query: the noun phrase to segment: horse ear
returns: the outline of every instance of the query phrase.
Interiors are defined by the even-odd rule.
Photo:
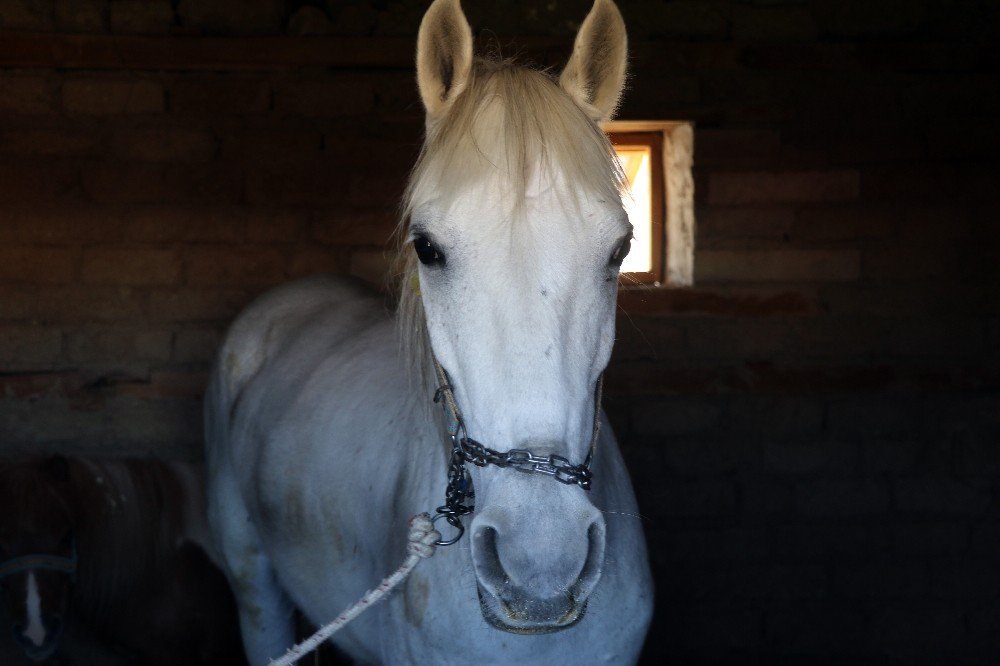
[[[458,0],[435,0],[424,16],[418,33],[416,63],[418,86],[429,120],[440,118],[463,89],[468,81],[472,64],[473,42],[471,30]]]
[[[70,467],[68,459],[64,456],[56,454],[47,457],[44,461],[43,468],[46,474],[54,481],[58,483],[65,483],[69,481],[70,477]]]
[[[619,10],[612,0],[595,0],[593,7],[584,21],[576,37],[573,52],[559,79],[561,87],[575,99],[595,121],[609,120],[617,108],[626,78],[627,40],[625,25]]]

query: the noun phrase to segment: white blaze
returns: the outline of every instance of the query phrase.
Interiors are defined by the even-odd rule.
[[[28,626],[23,634],[37,646],[43,645],[45,637],[45,629],[41,617],[41,601],[34,572],[29,572],[27,584],[27,597],[26,602]]]

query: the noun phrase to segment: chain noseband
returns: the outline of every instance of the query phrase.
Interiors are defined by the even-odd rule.
[[[562,483],[577,486],[590,491],[592,478],[591,467],[599,435],[600,425],[600,411],[603,383],[603,375],[598,379],[595,391],[595,405],[593,429],[590,447],[583,463],[576,465],[563,456],[554,454],[539,456],[526,449],[513,449],[506,452],[499,452],[485,446],[469,437],[446,372],[435,358],[434,364],[439,384],[434,396],[434,403],[443,402],[450,420],[448,428],[452,444],[448,470],[444,505],[437,507],[434,522],[442,518],[458,531],[452,539],[436,541],[437,546],[447,546],[458,542],[464,534],[465,529],[461,518],[474,512],[472,480],[464,463],[470,463],[481,468],[491,464],[501,468],[509,468],[526,473],[537,473],[549,476]]]

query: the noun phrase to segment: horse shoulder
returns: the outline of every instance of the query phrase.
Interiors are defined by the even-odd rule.
[[[368,293],[356,283],[331,276],[315,276],[276,287],[263,294],[243,310],[227,331],[217,357],[215,370],[221,377],[227,394],[232,397],[238,395],[243,386],[284,346],[291,335],[319,311],[368,297]]]

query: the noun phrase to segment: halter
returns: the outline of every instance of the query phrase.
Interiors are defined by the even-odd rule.
[[[46,554],[30,554],[13,558],[0,564],[0,580],[21,573],[34,570],[48,570],[75,576],[77,569],[77,555],[74,543],[72,555],[68,557]]]
[[[444,546],[455,544],[463,537],[465,529],[460,518],[473,512],[475,507],[471,502],[475,496],[471,480],[465,463],[471,463],[479,467],[491,464],[501,468],[510,468],[527,473],[537,473],[549,476],[562,483],[569,485],[578,485],[585,490],[590,490],[592,478],[591,467],[599,436],[600,426],[600,410],[603,386],[603,373],[596,382],[594,418],[591,442],[586,458],[582,464],[574,465],[565,457],[554,454],[539,456],[526,449],[512,449],[506,452],[499,452],[469,438],[447,373],[437,360],[432,358],[439,384],[434,396],[434,403],[443,402],[449,422],[448,430],[452,445],[447,477],[448,481],[445,493],[445,504],[437,508],[433,523],[442,518],[459,532],[451,540],[438,540],[435,545]]]

